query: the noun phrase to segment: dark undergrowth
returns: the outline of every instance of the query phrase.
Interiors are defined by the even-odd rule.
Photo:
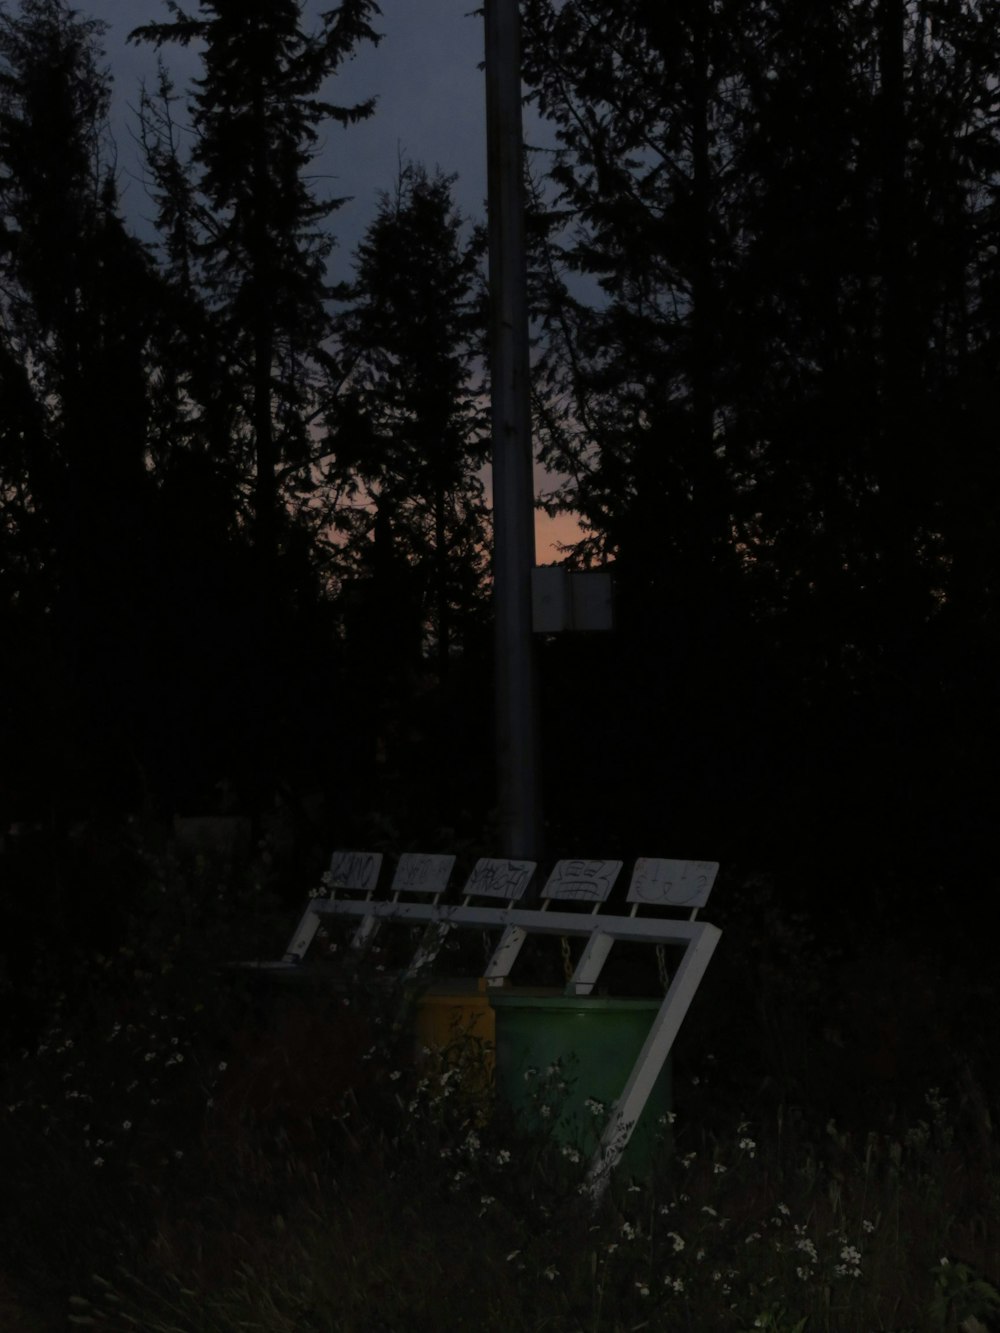
[[[997,1016],[997,982],[975,941],[830,937],[776,902],[760,882],[720,884],[711,913],[726,933],[675,1048],[673,1108],[658,1127],[660,1142],[649,1176],[634,1183],[620,1173],[596,1206],[581,1188],[587,1162],[555,1127],[569,1074],[561,1066],[531,1071],[532,1130],[495,1101],[483,1076],[490,1055],[472,1040],[428,1057],[384,980],[392,950],[347,984],[295,992],[253,984],[218,965],[226,957],[255,955],[271,937],[277,954],[294,921],[264,858],[231,865],[164,846],[132,849],[141,868],[122,935],[106,950],[89,941],[70,967],[40,955],[31,976],[33,1012],[9,1046],[0,1114],[0,1328],[5,1333],[47,1333],[75,1326],[152,1333],[428,1333],[446,1330],[619,1333],[629,1330],[964,1330],[1000,1328],[1000,1159],[995,1130],[997,1091],[991,1051]],[[656,990],[657,972],[624,951],[608,965],[611,991]],[[443,970],[476,965],[460,952],[444,954]]]

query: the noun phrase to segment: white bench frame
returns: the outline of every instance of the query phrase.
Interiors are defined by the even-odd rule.
[[[601,1197],[639,1119],[722,935],[718,927],[692,919],[707,898],[718,870],[718,863],[671,861],[641,857],[634,870],[628,900],[633,904],[631,915],[597,914],[597,909],[608,894],[617,869],[604,890],[569,894],[572,899],[595,902],[592,914],[547,909],[558,890],[549,891],[541,909],[464,904],[422,903],[402,900],[396,895],[392,901],[312,900],[309,910],[321,918],[328,916],[362,917],[377,924],[387,920],[438,927],[431,935],[440,942],[452,927],[499,929],[504,933],[486,971],[487,987],[502,987],[528,934],[583,938],[586,945],[567,988],[568,994],[590,994],[615,941],[681,946],[685,950],[620,1096],[616,1101],[590,1164],[584,1188],[594,1202]],[[690,908],[691,919],[684,921],[637,916],[638,905],[643,901]],[[621,862],[558,862],[545,890],[570,866],[620,866]],[[658,882],[666,891],[650,892]]]
[[[531,883],[536,867],[535,861],[491,858],[479,858],[464,887],[461,909],[475,906],[474,899],[502,900],[507,908],[516,904],[522,897]],[[404,974],[404,981],[412,982],[428,972],[452,927],[451,921],[442,919],[428,924],[422,941]]]
[[[278,978],[299,971],[328,911],[318,912],[318,903],[336,901],[341,912],[350,904],[350,914],[362,917],[349,944],[352,952],[359,956],[369,948],[387,914],[385,910],[399,903],[402,894],[428,895],[432,905],[438,903],[446,890],[455,859],[454,855],[403,853],[399,858],[390,889],[391,899],[383,901],[375,898],[384,854],[339,850],[333,853],[329,870],[323,874],[322,889],[312,896],[291,937],[282,959],[246,961],[231,965],[243,969],[263,971]],[[335,895],[341,892],[362,894],[360,898],[336,899]],[[330,900],[321,897],[326,890],[331,894]]]

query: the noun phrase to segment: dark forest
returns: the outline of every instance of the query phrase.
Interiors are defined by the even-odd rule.
[[[559,147],[530,155],[536,440],[552,476],[545,503],[582,516],[567,563],[614,566],[618,625],[612,636],[540,640],[547,851],[680,845],[754,871],[792,875],[802,896],[846,886],[859,905],[975,883],[987,851],[996,711],[996,364],[998,264],[996,36],[979,5],[828,5],[820,15],[769,5],[659,6],[526,5],[526,93],[555,127]],[[440,830],[483,841],[493,790],[482,241],[453,211],[447,178],[404,163],[357,253],[351,284],[326,283],[339,203],[311,191],[306,170],[323,123],[356,121],[374,109],[334,102],[337,65],[376,32],[373,4],[347,4],[309,36],[292,1],[235,18],[224,3],[134,33],[137,42],[202,44],[203,73],[187,94],[167,74],[141,97],[140,133],[160,232],[155,246],[132,237],[118,202],[98,25],[40,0],[4,17],[2,40],[2,577],[4,733],[0,822],[60,837],[92,820],[321,807],[328,826],[361,832],[374,815],[405,844]],[[194,150],[182,157],[178,119],[194,125]]]
[[[766,906],[771,938],[719,976],[742,986],[758,963],[783,995],[809,993],[807,953],[819,938],[855,979],[834,1026],[864,1030],[859,936],[940,976],[992,972],[982,919],[992,889],[998,731],[1000,527],[1000,26],[985,0],[522,0],[524,93],[553,136],[526,154],[534,432],[548,512],[578,515],[580,536],[561,555],[570,568],[613,571],[616,627],[609,633],[538,636],[545,856],[694,856],[720,861],[717,921],[736,930]],[[135,116],[157,239],[139,240],[120,201],[100,24],[54,0],[0,0],[0,983],[4,1049],[38,1039],[53,982],[128,944],[151,881],[149,848],[166,845],[177,816],[244,816],[277,901],[290,915],[335,846],[496,854],[486,260],[483,220],[458,214],[449,175],[403,160],[341,283],[328,277],[341,202],[312,181],[310,165],[329,126],[349,155],[352,125],[379,110],[338,101],[337,69],[381,33],[375,0],[344,0],[310,26],[298,0],[166,0],[163,20],[131,35],[164,53],[158,83],[137,93]],[[173,86],[169,53],[178,42],[198,50],[199,72],[190,89]],[[891,955],[885,1004],[915,1004]],[[984,1001],[963,990],[950,1017],[961,1027]]]

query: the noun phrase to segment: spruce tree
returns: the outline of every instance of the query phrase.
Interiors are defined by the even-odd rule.
[[[568,478],[558,498],[589,525],[588,548],[617,558],[622,630],[650,672],[637,697],[652,700],[661,725],[641,729],[654,755],[717,746],[717,763],[665,802],[696,820],[722,805],[756,837],[774,809],[794,810],[802,848],[840,828],[843,842],[897,856],[949,801],[942,773],[982,772],[982,750],[948,730],[947,717],[996,719],[986,682],[996,660],[997,523],[990,507],[998,470],[987,424],[996,406],[997,172],[1000,120],[994,73],[1000,52],[990,8],[979,0],[866,0],[808,7],[786,0],[715,0],[666,6],[644,0],[527,0],[526,82],[558,140],[540,196],[539,312],[547,338],[542,360],[542,443]],[[749,759],[767,778],[757,816],[750,817],[734,774]],[[811,782],[788,787],[781,775],[811,768]],[[969,786],[965,809],[982,808]]]
[[[362,42],[379,40],[370,23],[379,11],[373,0],[347,0],[320,16],[316,31],[305,30],[301,0],[202,0],[194,16],[167,0],[171,22],[146,25],[132,33],[133,41],[201,43],[202,74],[194,82],[189,111],[195,136],[190,178],[179,169],[173,146],[157,140],[151,164],[161,191],[161,221],[170,222],[174,265],[188,264],[185,281],[195,280],[221,340],[227,384],[238,391],[237,414],[229,426],[236,462],[252,480],[249,507],[262,577],[270,579],[286,522],[287,481],[296,473],[307,473],[312,457],[308,427],[314,371],[328,332],[328,258],[335,242],[327,221],[344,200],[318,198],[307,173],[325,123],[348,125],[371,114],[374,101],[344,107],[326,99],[327,83]]]
[[[481,373],[484,317],[480,276],[481,236],[467,228],[452,202],[451,178],[410,163],[401,168],[394,192],[386,194],[355,255],[354,276],[337,322],[336,352],[340,378],[331,424],[332,457],[328,481],[342,498],[334,519],[338,535],[337,564],[345,589],[349,690],[367,727],[355,770],[380,776],[383,794],[388,773],[410,784],[402,817],[412,819],[421,808],[425,819],[452,823],[472,804],[471,791],[488,783],[480,738],[488,727],[484,658],[487,654],[489,527],[482,476],[489,444]]]
[[[149,378],[158,338],[158,282],[148,255],[128,232],[120,216],[107,123],[110,78],[101,65],[100,25],[82,18],[59,0],[24,0],[17,12],[0,14],[0,271],[3,281],[0,365],[5,412],[0,429],[0,484],[3,488],[5,534],[12,544],[6,594],[17,607],[14,639],[36,661],[27,693],[4,689],[10,707],[35,718],[40,756],[48,749],[48,800],[53,810],[133,793],[138,768],[135,716],[141,708],[145,579],[152,561],[148,537],[154,490],[145,464]]]
[[[142,122],[166,268],[179,336],[167,397],[184,409],[183,429],[173,440],[172,490],[177,514],[189,498],[212,522],[215,553],[230,552],[205,614],[205,632],[227,667],[225,693],[215,714],[214,778],[234,780],[254,808],[271,799],[282,776],[315,783],[320,750],[303,739],[325,731],[333,661],[311,526],[305,514],[320,446],[315,435],[329,352],[331,284],[327,265],[335,240],[330,219],[344,200],[321,196],[309,171],[327,126],[349,126],[372,113],[374,101],[344,106],[329,97],[335,73],[364,41],[374,41],[375,0],[343,0],[308,26],[301,0],[201,0],[192,13],[167,0],[169,21],[137,28],[131,39],[156,46],[198,44],[201,67],[186,98],[178,99],[164,70],[142,103]],[[176,126],[178,100],[193,131],[192,153],[185,158]]]
[[[397,557],[412,567],[415,611],[442,675],[453,650],[461,650],[463,633],[482,611],[488,537],[482,474],[488,448],[481,387],[475,374],[482,351],[483,307],[477,277],[481,243],[475,234],[467,240],[451,195],[453,179],[411,163],[402,168],[394,194],[385,196],[356,253],[354,279],[346,291],[347,305],[337,322],[338,348],[345,375],[339,402],[344,435],[340,456],[367,508],[376,549],[391,539]]]

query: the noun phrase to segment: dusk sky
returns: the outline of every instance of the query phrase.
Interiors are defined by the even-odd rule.
[[[400,154],[459,176],[455,192],[462,212],[480,214],[485,196],[484,94],[482,73],[477,69],[483,54],[483,21],[471,13],[475,0],[381,0],[382,17],[374,25],[384,36],[378,46],[365,45],[329,86],[328,96],[345,105],[376,95],[377,111],[368,121],[346,128],[330,125],[316,166],[331,194],[351,197],[334,219],[343,265],[373,213],[380,190],[392,189]],[[163,0],[81,0],[80,10],[108,24],[103,43],[115,82],[114,128],[119,150],[128,213],[144,210],[141,183],[133,178],[139,170],[132,139],[139,81],[155,81],[156,53],[152,45],[127,44],[128,33],[139,25],[169,18]],[[170,45],[161,48],[181,92],[197,69],[196,52]],[[306,14],[317,14],[329,0],[307,0]],[[197,13],[197,3],[189,4],[188,12]]]
[[[379,100],[373,117],[347,129],[331,124],[316,163],[316,174],[329,178],[319,184],[333,196],[350,198],[331,220],[339,243],[332,264],[336,279],[349,277],[352,252],[375,212],[380,191],[392,189],[401,156],[457,176],[453,194],[464,215],[480,219],[485,212],[486,176],[482,17],[475,14],[476,0],[380,0],[381,18],[373,25],[383,36],[377,48],[368,43],[340,73],[327,94],[339,104],[350,104],[374,96]],[[128,33],[140,25],[170,18],[163,0],[80,0],[79,11],[108,25],[102,41],[114,80],[113,131],[119,155],[119,178],[125,212],[140,233],[152,237],[146,220],[151,215],[135,141],[135,110],[141,81],[155,82],[157,55],[151,44],[128,44]],[[570,519],[551,521],[540,513],[536,527],[539,563],[557,558],[550,545],[553,540],[572,540],[577,530]],[[196,52],[170,45],[162,48],[180,94],[198,71]],[[331,0],[306,0],[306,14],[318,14]],[[197,0],[191,0],[185,11],[197,14]],[[535,125],[528,135],[538,141]]]

